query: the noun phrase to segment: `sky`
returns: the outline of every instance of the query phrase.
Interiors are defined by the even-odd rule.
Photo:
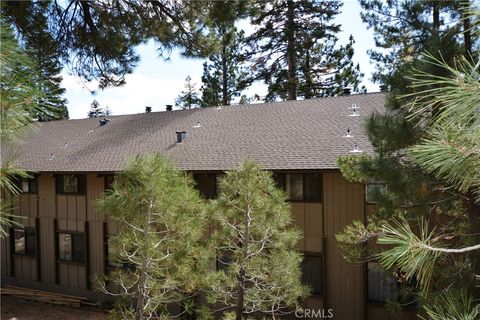
[[[90,105],[94,99],[98,101],[102,107],[109,107],[113,115],[131,114],[145,112],[146,105],[152,107],[152,111],[164,111],[167,104],[174,104],[175,99],[183,89],[186,77],[190,76],[199,89],[201,85],[201,76],[203,72],[203,59],[187,59],[180,56],[178,51],[174,51],[168,61],[159,57],[153,41],[138,47],[137,51],[142,59],[132,74],[126,75],[126,85],[118,87],[99,90],[96,82],[87,83],[78,77],[69,74],[65,69],[62,74],[63,78],[62,86],[66,89],[65,97],[68,101],[67,105],[71,119],[86,118]],[[348,42],[348,37],[352,34],[356,42],[354,46],[355,52],[353,59],[355,63],[359,63],[361,70],[365,75],[363,80],[368,92],[379,92],[378,85],[371,83],[371,76],[374,70],[374,66],[369,60],[367,50],[375,48],[373,34],[361,20],[360,14],[361,8],[357,0],[348,0],[344,2],[341,14],[337,16],[337,22],[341,24],[342,31],[339,35],[339,44],[343,45]],[[254,83],[245,93],[249,96],[256,94],[263,97],[266,93],[266,87],[261,83]],[[239,25],[246,29],[253,27],[245,23]],[[248,35],[250,30],[245,30]]]

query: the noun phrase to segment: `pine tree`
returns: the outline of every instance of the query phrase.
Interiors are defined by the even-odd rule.
[[[119,261],[127,264],[128,268],[120,268],[108,274],[100,283],[103,292],[120,297],[112,316],[120,319],[145,319],[169,317],[168,306],[177,303],[188,309],[187,301],[195,296],[201,277],[197,275],[208,267],[208,260],[201,245],[205,230],[205,214],[204,205],[197,191],[193,190],[193,179],[176,169],[166,160],[158,155],[148,155],[143,157],[137,157],[116,177],[111,190],[106,193],[100,204],[110,218],[119,224],[119,232],[111,241],[117,252]],[[110,289],[106,283],[113,283],[115,288]]]
[[[353,50],[351,43],[344,47],[337,47],[338,39],[336,35],[340,30],[340,26],[333,22],[342,5],[340,1],[308,1],[280,0],[266,3],[262,1],[256,5],[251,23],[258,29],[247,39],[250,45],[248,56],[252,62],[255,73],[255,78],[264,80],[269,88],[266,100],[286,99],[294,100],[299,96],[306,98],[317,96],[334,95],[339,93],[342,86],[349,86],[357,90],[361,74],[351,61]]]
[[[76,75],[84,78],[88,81],[97,79],[101,89],[111,85],[116,86],[125,84],[125,75],[131,73],[140,59],[135,50],[136,46],[150,39],[154,40],[161,54],[168,57],[172,49],[179,48],[185,56],[194,57],[204,56],[209,53],[213,41],[205,30],[211,3],[202,1],[187,2],[162,0],[147,1],[135,0],[126,0],[101,2],[93,1],[30,1],[22,6],[16,1],[7,1],[2,4],[1,10],[14,25],[22,38],[27,39],[39,32],[43,33],[41,39],[54,39],[53,47],[61,53],[61,61]],[[39,9],[47,24],[45,29],[30,28],[32,19],[38,19],[37,8],[45,8]],[[50,43],[40,44],[37,51],[48,52]]]
[[[97,100],[93,100],[93,101],[90,106],[90,109],[88,113],[88,117],[91,118],[101,117],[106,116],[105,112],[104,111],[100,106],[99,102]]]
[[[372,116],[365,126],[376,152],[375,156],[350,156],[338,158],[338,163],[344,177],[351,181],[367,183],[383,182],[387,187],[385,191],[375,193],[378,203],[375,210],[370,214],[366,225],[358,221],[347,227],[336,237],[345,257],[351,261],[379,260],[388,271],[399,271],[399,281],[411,281],[419,287],[417,303],[424,306],[428,315],[438,312],[433,306],[446,299],[456,305],[465,307],[465,314],[469,313],[469,299],[479,299],[478,290],[475,286],[475,276],[480,273],[480,254],[472,251],[462,256],[454,253],[475,250],[480,226],[480,207],[478,203],[478,143],[480,136],[478,129],[478,114],[471,113],[480,102],[478,90],[479,73],[478,54],[462,56],[465,52],[461,31],[457,27],[456,35],[447,27],[443,27],[434,10],[439,3],[422,2],[416,7],[419,11],[425,5],[431,6],[430,25],[435,26],[421,44],[421,48],[427,48],[430,53],[416,53],[419,48],[410,48],[411,58],[397,61],[382,79],[392,90],[387,97],[386,111]],[[478,21],[472,18],[471,43],[476,44],[480,38]],[[372,247],[368,245],[378,240],[380,244],[389,246]],[[403,16],[415,12],[412,8],[404,8],[410,12],[399,14]],[[442,295],[447,288],[452,297]],[[461,16],[467,15],[469,9],[464,7],[465,12]],[[447,311],[442,308],[446,319]],[[445,249],[453,245],[453,250]]]
[[[204,70],[202,78],[202,107],[207,107],[223,105],[230,105],[232,98],[240,96],[242,90],[246,88],[248,84],[248,72],[243,64],[241,52],[244,44],[244,32],[236,29],[233,24],[227,25],[223,25],[216,27],[216,33],[220,39],[220,51],[209,56],[209,60],[203,64]]]
[[[199,106],[201,101],[199,94],[196,88],[196,83],[192,82],[191,76],[187,76],[185,80],[184,90],[180,94],[175,100],[175,104],[183,109],[190,109],[195,108]]]
[[[270,172],[263,170],[257,165],[251,162],[246,162],[237,170],[229,171],[220,181],[220,196],[213,203],[213,221],[214,229],[211,236],[213,250],[219,253],[218,263],[221,267],[219,271],[212,273],[209,278],[209,301],[219,303],[235,310],[237,320],[241,320],[243,316],[257,312],[267,313],[273,316],[287,312],[287,308],[296,305],[301,297],[306,297],[307,291],[301,283],[301,272],[300,268],[301,256],[295,247],[300,236],[299,231],[293,227],[291,212],[284,193],[276,187]]]
[[[46,99],[39,101],[42,112],[37,112],[31,116],[38,121],[43,121],[63,119],[68,119],[68,110],[66,104],[66,100],[62,97],[66,90],[61,87],[62,78],[60,74],[62,70],[62,65],[60,61],[61,55],[58,46],[48,31],[47,11],[49,6],[48,2],[39,2],[35,3],[27,1],[15,2],[15,6],[7,5],[3,6],[4,12],[14,24],[19,32],[22,47],[27,50],[29,55],[36,63],[39,70],[38,74],[42,79],[43,86],[42,90],[46,92]],[[19,12],[24,14],[18,14],[16,19],[11,18]]]
[[[32,115],[43,112],[43,106],[37,102],[48,99],[47,92],[42,91],[43,84],[36,65],[26,51],[21,48],[15,38],[11,26],[2,18],[0,22],[1,49],[0,54],[0,94],[1,98],[0,119],[0,139],[2,143],[2,161],[0,171],[0,188],[2,192],[2,200],[0,204],[0,238],[8,236],[8,228],[18,224],[12,215],[12,201],[19,192],[16,182],[18,178],[29,178],[28,174],[19,167],[15,159],[18,144],[21,140],[25,129],[29,123],[33,121]]]

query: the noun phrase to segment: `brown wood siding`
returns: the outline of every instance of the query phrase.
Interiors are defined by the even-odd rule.
[[[89,261],[90,267],[89,271],[90,277],[90,283],[92,288],[96,287],[95,278],[103,273],[105,269],[104,262],[104,214],[98,207],[97,202],[102,195],[105,187],[104,184],[105,180],[103,176],[98,176],[95,174],[87,174],[87,181],[86,194],[87,200],[86,204],[87,210],[87,216],[89,228],[89,250],[87,251],[89,254]]]
[[[329,172],[323,174],[324,184],[324,215],[325,231],[327,239],[326,258],[326,293],[328,306],[334,310],[334,318],[337,320],[360,319],[364,319],[365,295],[365,270],[363,265],[352,265],[347,263],[341,255],[336,242],[335,235],[343,230],[345,226],[355,220],[359,220],[364,221],[364,188],[362,184],[352,184],[343,179],[339,172]]]
[[[55,239],[54,220],[57,216],[56,205],[55,177],[47,174],[43,174],[38,177],[38,187],[39,209],[38,213],[40,220],[40,233],[41,263],[42,281],[47,283],[54,284],[56,280],[55,271]]]

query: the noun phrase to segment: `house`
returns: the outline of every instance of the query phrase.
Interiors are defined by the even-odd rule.
[[[373,112],[382,110],[385,98],[383,92],[328,98],[177,111],[154,112],[97,119],[66,120],[34,124],[24,143],[15,152],[24,170],[34,173],[34,179],[23,182],[17,213],[28,218],[21,220],[26,228],[12,230],[10,238],[2,242],[1,259],[2,283],[80,295],[96,299],[100,297],[92,291],[94,276],[106,272],[110,268],[108,238],[116,232],[114,224],[96,207],[95,202],[132,155],[158,152],[169,158],[180,168],[193,174],[204,197],[215,197],[217,176],[226,170],[234,168],[247,159],[255,160],[266,169],[273,171],[278,182],[287,191],[296,223],[305,235],[297,247],[305,254],[303,279],[314,289],[306,307],[313,309],[333,308],[334,319],[384,319],[388,317],[383,304],[386,300],[395,298],[396,282],[373,263],[352,265],[344,261],[336,245],[335,235],[354,220],[365,221],[367,213],[375,204],[370,204],[365,185],[350,183],[343,179],[336,163],[337,156],[353,154],[372,154],[373,150],[363,127],[364,120]]]

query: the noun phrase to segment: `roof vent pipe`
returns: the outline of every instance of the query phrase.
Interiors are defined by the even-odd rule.
[[[152,109],[152,107],[148,106],[145,107],[145,112],[147,113],[151,113]]]
[[[343,95],[345,96],[349,96],[351,93],[351,88],[346,87],[344,88],[343,89]]]
[[[100,126],[103,126],[110,122],[110,119],[106,118],[102,119],[100,119],[99,122]]]
[[[380,88],[380,92],[387,92],[388,90],[388,85],[384,84],[383,84],[379,86]]]
[[[186,136],[186,132],[184,131],[176,131],[177,141],[177,143],[181,143],[185,140]]]
[[[173,109],[173,105],[166,105],[166,111],[172,111]]]

